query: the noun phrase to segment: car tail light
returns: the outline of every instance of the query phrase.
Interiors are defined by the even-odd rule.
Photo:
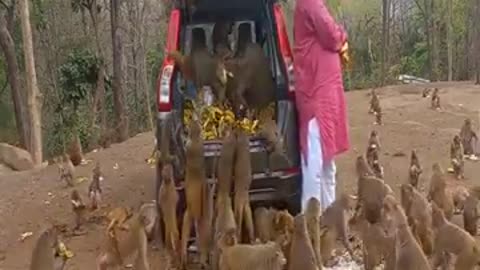
[[[173,60],[167,56],[169,52],[177,50],[178,46],[179,33],[180,27],[180,9],[175,9],[171,11],[168,27],[167,40],[165,50],[165,56],[160,73],[157,80],[157,101],[158,111],[163,112],[169,112],[172,108],[172,92],[173,74],[175,66],[174,58]]]
[[[288,38],[285,21],[281,7],[279,3],[274,3],[274,13],[276,24],[277,36],[282,58],[284,63],[288,82],[288,88],[290,97],[293,97],[295,88],[294,83],[294,67],[292,50],[291,50]]]

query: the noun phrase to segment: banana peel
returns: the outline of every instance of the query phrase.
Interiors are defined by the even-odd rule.
[[[58,247],[58,252],[60,256],[66,259],[70,259],[74,256],[73,252],[68,249],[63,242],[59,242]]]

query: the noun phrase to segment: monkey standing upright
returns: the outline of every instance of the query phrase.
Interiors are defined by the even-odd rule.
[[[248,233],[248,240],[251,244],[254,240],[254,230],[252,212],[250,205],[249,191],[252,178],[252,174],[250,150],[249,144],[250,140],[248,135],[241,128],[236,129],[237,139],[234,172],[234,212],[237,225],[238,234],[238,238],[241,239],[243,231],[242,229],[244,222]]]
[[[460,137],[461,136],[455,135],[451,144],[450,151],[450,156],[453,169],[455,176],[458,179],[463,179],[464,177],[464,159],[463,155],[464,153],[463,146]]]
[[[413,187],[418,188],[419,180],[420,176],[423,171],[418,158],[417,153],[415,149],[413,149],[411,153],[411,157],[409,171],[409,182]]]
[[[88,191],[89,196],[91,204],[91,208],[93,209],[97,209],[98,208],[98,204],[101,202],[102,190],[100,185],[100,181],[103,180],[103,177],[100,166],[100,162],[99,164],[98,160],[93,170],[93,174],[92,181],[89,186]]]
[[[476,151],[480,150],[475,148],[478,140],[477,134],[473,131],[471,119],[466,118],[460,132],[460,137],[462,144],[464,152],[462,154],[468,155],[468,156],[477,154]]]
[[[46,229],[42,231],[34,246],[32,253],[30,266],[29,270],[62,270],[65,262],[64,258],[59,258],[58,254],[59,252],[59,248],[58,231],[53,227]],[[57,261],[62,260],[64,261]]]

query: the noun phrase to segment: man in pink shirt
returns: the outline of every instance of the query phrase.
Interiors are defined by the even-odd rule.
[[[335,179],[336,169],[334,161],[335,156],[348,150],[349,144],[346,107],[342,76],[341,55],[348,49],[346,33],[342,26],[338,25],[331,16],[324,0],[297,0],[294,15],[294,48],[296,101],[299,118],[299,129],[303,179],[302,194],[302,208],[304,209],[309,198],[314,197],[320,201],[322,209],[326,209],[335,199]]]

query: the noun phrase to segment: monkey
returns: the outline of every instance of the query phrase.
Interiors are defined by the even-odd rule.
[[[382,115],[383,117],[382,109],[380,105],[379,104],[374,113],[375,117],[375,121],[374,124],[377,125],[383,125]]]
[[[105,270],[117,267],[123,264],[123,260],[135,254],[135,258],[134,269],[140,269],[149,270],[150,268],[147,255],[147,237],[145,227],[148,222],[147,217],[138,213],[137,213],[129,220],[128,229],[127,231],[122,230],[115,226],[112,227],[110,232],[107,232],[106,239],[96,260],[97,270]]]
[[[177,51],[173,51],[168,54],[168,57],[172,58],[178,66],[185,79],[193,81],[197,90],[201,89],[205,86],[211,86],[214,91],[214,94],[217,102],[221,104],[224,102],[226,94],[227,72],[225,66],[224,59],[211,55],[206,46],[206,39],[205,32],[200,29],[194,29],[192,32],[193,39],[192,48],[190,55],[186,56]]]
[[[380,151],[381,149],[380,141],[378,133],[376,130],[372,130],[370,134],[370,136],[368,142],[367,153],[369,148],[374,148]]]
[[[464,152],[462,154],[469,156],[471,155],[475,155],[477,150],[476,148],[475,150],[478,139],[477,134],[473,131],[472,124],[471,120],[467,118],[467,119],[464,120],[464,123],[461,129],[459,137],[460,137]]]
[[[272,229],[273,238],[278,242],[279,239],[284,239],[281,242],[281,247],[284,254],[289,254],[291,245],[291,240],[293,236],[294,230],[294,217],[286,210],[272,210],[273,214],[273,231]],[[287,269],[289,264],[289,262],[287,259]]]
[[[268,106],[275,98],[274,82],[271,73],[269,62],[262,48],[258,43],[254,43],[250,41],[240,42],[244,36],[250,36],[250,29],[248,24],[241,24],[238,29],[239,33],[239,42],[236,57],[226,61],[226,69],[233,74],[232,79],[228,81],[227,87],[229,94],[228,98],[233,105],[234,112],[238,116],[242,107],[260,110]]]
[[[89,186],[88,191],[89,196],[91,204],[91,209],[97,209],[98,205],[101,201],[102,191],[100,184],[100,182],[103,178],[103,176],[101,170],[100,163],[97,161],[95,166],[93,170],[93,174],[92,181]]]
[[[217,217],[215,221],[215,241],[216,245],[214,245],[212,255],[212,267],[214,270],[218,269],[219,258],[220,258],[223,250],[227,247],[236,245],[238,241],[237,234],[237,226],[235,220],[234,214],[232,208],[232,202],[231,197],[227,196],[221,198],[222,203],[217,206],[221,207],[217,209],[218,213]]]
[[[473,236],[477,236],[477,226],[478,218],[480,217],[479,212],[478,206],[479,200],[475,195],[471,194],[466,198],[463,211],[463,217],[464,229]]]
[[[185,184],[186,208],[184,214],[182,227],[180,255],[181,266],[185,268],[187,261],[187,245],[192,225],[192,221],[196,231],[197,245],[200,250],[201,263],[204,264],[207,258],[206,242],[208,238],[208,226],[205,226],[207,222],[207,212],[208,190],[205,169],[205,162],[203,149],[204,143],[201,133],[201,127],[198,120],[192,120],[189,125],[188,129],[189,133],[186,144],[186,157]]]
[[[380,106],[380,103],[379,98],[377,94],[375,89],[372,89],[371,92],[371,97],[370,101],[369,114],[374,114]]]
[[[75,168],[73,164],[68,155],[68,154],[64,153],[62,157],[60,159],[57,164],[58,167],[60,172],[60,179],[65,182],[67,186],[72,187],[75,185],[74,180]]]
[[[307,228],[307,223],[306,218],[304,214],[298,214],[294,219],[294,231],[292,239],[288,261],[289,266],[288,270],[304,269],[307,270],[320,270],[323,266],[316,263],[315,254],[308,235]]]
[[[367,270],[374,270],[376,266],[380,265],[383,259],[385,259],[385,269],[389,270],[395,267],[395,259],[393,255],[394,251],[394,237],[387,237],[379,223],[371,224],[365,219],[364,213],[361,206],[356,212],[352,219],[350,219],[349,224],[350,228],[360,236],[362,243],[362,249],[364,269]]]
[[[80,227],[84,224],[85,221],[86,207],[80,195],[77,190],[73,190],[71,193],[71,198],[72,208],[75,215],[75,225],[74,229],[76,230],[81,228]]]
[[[426,255],[431,255],[433,248],[433,239],[432,222],[431,209],[429,204],[425,197],[416,189],[411,184],[402,184],[401,189],[401,203],[409,223],[411,227],[412,233]]]
[[[370,148],[368,153],[367,151],[367,160],[374,173],[374,174],[377,178],[382,179],[384,178],[384,171],[383,167],[380,163],[379,158],[379,150],[376,148],[371,148]]]
[[[428,270],[432,269],[426,256],[422,250],[418,242],[416,241],[408,224],[407,218],[400,204],[393,195],[389,194],[385,198],[382,205],[382,215],[380,223],[386,236],[395,238],[395,253],[391,255],[395,258],[395,269],[417,269]]]
[[[480,250],[474,237],[458,226],[448,221],[442,209],[434,202],[432,204],[432,222],[435,233],[434,251],[433,262],[433,267],[438,267],[438,266],[444,253],[456,255],[455,265],[454,269],[459,270],[464,270],[475,269],[475,266],[480,263]]]
[[[153,202],[143,203],[141,206],[139,212],[141,216],[145,219],[145,229],[147,236],[148,240],[152,239],[154,231],[155,225],[157,225],[157,220],[158,216],[157,209],[157,205],[155,201],[151,201]]]
[[[422,92],[422,97],[425,98],[429,96],[431,91],[433,90],[430,88],[424,88]]]
[[[321,257],[324,264],[328,264],[332,257],[332,251],[334,250],[337,239],[341,241],[343,245],[352,257],[358,260],[355,256],[351,245],[348,238],[348,222],[350,218],[349,212],[353,210],[355,202],[358,199],[354,196],[345,194],[341,194],[338,199],[333,202],[324,212],[320,221],[320,225],[322,232],[320,239],[321,243]]]
[[[359,155],[356,159],[356,168],[357,176],[359,177],[374,176],[374,173],[368,163],[366,159],[363,155]]]
[[[235,132],[231,128],[227,128],[223,139],[217,166],[217,189],[218,197],[222,197],[229,196],[232,190],[233,174],[235,158],[235,154],[237,139]],[[220,209],[218,205],[221,201],[217,199],[217,205],[216,209]]]
[[[411,153],[410,163],[409,174],[409,183],[414,187],[418,189],[419,180],[420,176],[423,171],[421,166],[415,149],[413,149]]]
[[[307,202],[306,210],[304,214],[306,219],[308,235],[314,252],[315,257],[315,261],[319,268],[321,268],[323,264],[322,261],[322,256],[320,246],[321,242],[320,229],[321,221],[320,223],[321,209],[320,203],[317,198],[311,197]]]
[[[262,243],[266,243],[270,241],[274,240],[273,228],[273,222],[275,211],[269,208],[261,207],[257,207],[254,211],[254,219],[255,231],[257,239]]]
[[[290,165],[291,161],[286,154],[286,150],[284,146],[283,138],[278,130],[277,122],[272,118],[263,119],[262,124],[258,135],[266,140],[266,149],[269,156],[268,163],[269,161],[268,168],[272,171],[271,164],[286,164]]]
[[[228,36],[232,30],[232,23],[224,20],[216,22],[213,29],[212,38],[214,50],[214,53],[221,58],[225,59],[233,57],[233,53],[230,48],[229,39],[228,41]]]
[[[446,218],[450,220],[453,215],[454,209],[454,205],[453,198],[451,193],[447,192],[447,187],[446,178],[444,172],[439,163],[434,163],[432,167],[433,172],[430,183],[430,187],[427,199],[436,203],[445,213]]]
[[[275,242],[269,242],[265,244],[247,245],[249,244],[239,244],[227,247],[223,250],[219,262],[220,270],[243,270],[254,269],[277,270],[282,270],[286,263],[286,259],[280,248],[279,244]]]
[[[80,165],[83,159],[83,155],[82,148],[79,136],[78,135],[74,135],[73,141],[71,143],[68,150],[68,154],[69,158],[74,166],[76,166]]]
[[[452,165],[454,172],[455,177],[460,180],[464,178],[464,161],[463,157],[464,153],[463,146],[460,137],[461,136],[455,135],[451,144],[450,149],[450,156]]]
[[[238,128],[236,131],[237,139],[235,160],[234,169],[234,212],[237,225],[238,234],[238,238],[241,239],[243,231],[242,228],[245,222],[245,224],[248,235],[248,239],[249,243],[253,243],[254,239],[254,230],[252,212],[250,205],[249,191],[252,179],[251,158],[249,144],[250,140],[249,137],[244,130]]]
[[[47,269],[59,270],[63,269],[65,262],[65,258],[59,258],[59,245],[58,232],[55,227],[49,227],[42,231],[34,246],[32,253],[30,265],[30,270],[49,270]]]
[[[124,207],[117,207],[108,212],[107,217],[109,221],[110,221],[108,226],[107,227],[107,232],[112,232],[113,227],[115,226],[124,230],[128,230],[129,229],[127,225],[125,223],[132,215],[131,211],[128,209]]]
[[[167,248],[174,256],[178,251],[179,235],[177,217],[177,208],[179,197],[176,189],[175,182],[173,174],[173,168],[172,164],[168,163],[164,163],[162,169],[162,182],[160,186],[158,202],[160,207],[160,211],[159,215],[165,227],[164,236]]]
[[[441,109],[440,102],[439,89],[434,87],[431,99],[431,108],[434,109],[438,110]]]

